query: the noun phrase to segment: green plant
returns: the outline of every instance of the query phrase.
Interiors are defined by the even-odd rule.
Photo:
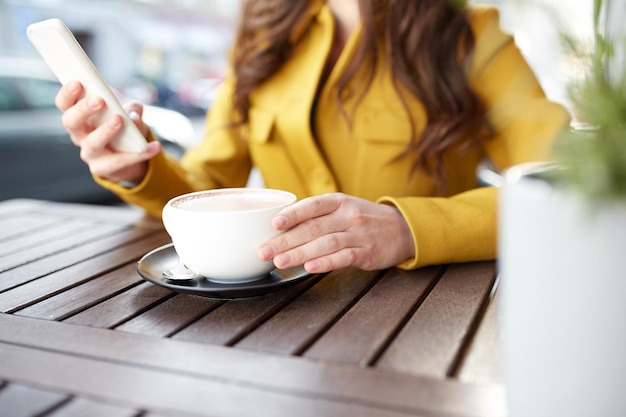
[[[559,183],[573,187],[594,201],[603,200],[626,200],[626,64],[618,61],[626,50],[626,40],[608,34],[606,22],[607,2],[602,0],[594,0],[593,21],[593,46],[590,51],[581,50],[580,43],[564,34],[565,43],[579,56],[586,57],[587,69],[586,75],[583,79],[571,82],[569,86],[569,94],[575,113],[575,118],[579,123],[575,123],[560,136],[555,150],[558,164],[563,168],[555,172],[556,179]]]

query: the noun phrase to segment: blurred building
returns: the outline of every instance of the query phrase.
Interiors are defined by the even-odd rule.
[[[228,49],[232,41],[239,4],[237,0],[8,0],[0,0],[0,54],[37,55],[26,36],[26,28],[30,23],[53,17],[62,19],[73,32],[105,79],[114,86],[121,86],[134,78],[153,79],[173,85],[189,80],[217,76],[224,68]]]
[[[223,72],[228,49],[232,41],[241,0],[0,0],[0,53],[36,54],[25,35],[26,26],[33,22],[51,17],[59,17],[71,28],[107,81],[115,86],[127,85],[135,80],[155,80],[169,86],[200,90],[205,89]],[[500,7],[502,27],[514,36],[519,47],[537,74],[549,97],[561,102],[566,102],[565,84],[572,76],[572,64],[561,48],[560,30],[566,30],[583,38],[590,36],[593,0],[471,0],[470,3],[488,3]],[[135,87],[138,98],[148,103],[147,92]],[[199,80],[198,85],[183,86]],[[617,14],[621,20],[624,14],[623,10]]]
[[[544,90],[549,98],[569,106],[569,99],[567,95],[567,85],[570,80],[580,76],[580,65],[563,46],[561,34],[566,33],[580,42],[589,42],[592,38],[592,16],[593,0],[471,0],[472,3],[486,3],[496,5],[500,11],[500,22],[503,29],[514,36],[516,44],[536,74]]]

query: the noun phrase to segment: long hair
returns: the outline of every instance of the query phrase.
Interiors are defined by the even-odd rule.
[[[358,72],[362,88],[357,99],[363,95],[373,80],[377,66],[383,57],[389,63],[395,89],[405,108],[409,112],[402,90],[414,95],[424,106],[427,117],[425,129],[418,138],[413,123],[410,143],[398,158],[412,157],[412,174],[417,170],[425,171],[441,189],[446,181],[442,160],[447,151],[480,147],[487,138],[484,106],[469,84],[466,65],[474,47],[474,38],[463,1],[441,0],[359,0],[361,15],[362,35],[354,56],[339,81],[336,97],[340,103],[355,92],[348,89],[348,85]],[[285,63],[297,41],[295,34],[306,24],[311,0],[243,0],[242,19],[237,36],[233,65],[236,81],[234,97],[234,107],[240,117],[239,122],[247,123],[250,106],[249,95],[252,90],[270,77]]]

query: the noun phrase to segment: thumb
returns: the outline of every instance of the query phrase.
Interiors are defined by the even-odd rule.
[[[127,112],[130,118],[140,131],[144,137],[147,137],[149,131],[149,127],[146,124],[143,119],[144,107],[141,103],[134,101],[125,105],[125,109]]]

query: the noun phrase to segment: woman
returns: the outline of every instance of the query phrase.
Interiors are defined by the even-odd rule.
[[[121,119],[115,116],[100,126],[92,126],[89,119],[105,105],[97,98],[79,100],[81,85],[71,82],[57,95],[57,106],[64,112],[63,121],[97,181],[130,203],[138,204],[157,217],[166,201],[175,195],[207,188],[245,186],[252,165],[259,169],[267,186],[292,191],[302,200],[276,215],[272,226],[287,232],[259,247],[259,256],[281,268],[302,264],[312,274],[349,266],[375,270],[390,267],[415,268],[431,264],[491,259],[496,256],[497,189],[477,186],[475,172],[479,163],[488,158],[499,170],[521,162],[544,159],[558,131],[568,122],[567,111],[546,99],[533,74],[508,35],[500,32],[496,9],[438,0],[248,0],[243,1],[243,16],[232,56],[232,66],[218,99],[207,116],[208,130],[203,141],[185,155],[180,163],[163,153],[158,142],[152,140],[147,151],[139,155],[116,153],[108,146],[121,127]],[[140,118],[141,106],[135,103],[128,109],[145,136],[154,139]]]

